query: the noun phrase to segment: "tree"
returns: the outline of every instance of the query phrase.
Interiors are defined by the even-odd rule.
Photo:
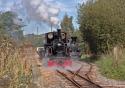
[[[14,17],[15,19],[16,15],[15,14],[9,11],[7,12],[1,13],[0,16],[0,20],[1,18],[0,23],[0,27],[2,30],[3,28],[5,32],[6,30],[6,32],[12,29],[12,25],[14,25],[13,20]]]
[[[80,30],[78,29],[76,29],[76,31],[75,29],[72,35],[72,36],[76,36],[79,43],[82,41],[82,35]]]
[[[14,39],[16,40],[14,41],[18,41],[22,40],[23,36],[23,30],[22,32],[21,27],[24,25],[22,25],[20,20],[15,13],[14,13],[10,11],[6,12],[4,12],[0,14],[0,35],[3,36],[8,36]]]
[[[124,0],[89,0],[89,2],[88,3],[84,5],[84,4],[79,7],[78,12],[78,21],[80,25],[80,29],[82,33],[82,36],[85,42],[87,42],[90,48],[91,52],[96,54],[99,53],[106,53],[108,51],[112,50],[112,48],[118,45],[124,45],[125,43],[125,15],[125,8],[122,7],[125,7],[125,3]]]
[[[61,27],[63,31],[68,32],[66,33],[70,35],[68,36],[71,36],[74,30],[74,27],[72,21],[73,21],[73,17],[72,16],[70,17],[69,18],[67,14],[66,13],[61,23]]]

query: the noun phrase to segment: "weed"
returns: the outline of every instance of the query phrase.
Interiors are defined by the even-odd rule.
[[[21,64],[20,60],[21,60],[19,52],[19,50],[14,44],[13,42],[12,44],[12,41],[6,38],[2,38],[0,41],[0,45],[1,43],[0,48],[0,70],[1,68],[0,73],[0,82],[4,84],[5,85],[1,85],[0,83],[0,87],[5,88],[26,88],[31,81],[32,76],[31,72],[31,68],[27,68],[29,69],[28,71],[30,72],[26,72],[24,66],[24,64]]]
[[[125,70],[125,59],[123,57],[119,59],[120,61],[119,60],[120,64],[119,62],[118,66],[114,66],[113,64],[113,60],[114,60],[112,55],[103,55],[96,63],[98,66],[102,74],[107,77],[112,79],[121,80],[125,80],[125,74],[124,76]]]

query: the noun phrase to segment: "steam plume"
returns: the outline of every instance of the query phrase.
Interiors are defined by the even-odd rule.
[[[52,5],[48,4],[43,0],[22,0],[22,5],[25,7],[28,14],[30,18],[30,19],[38,21],[42,21],[53,24],[54,25],[58,24],[58,20],[59,21],[57,17],[59,13],[59,8],[56,7]]]

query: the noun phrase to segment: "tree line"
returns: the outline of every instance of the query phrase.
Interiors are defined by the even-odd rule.
[[[78,23],[80,24],[80,28],[79,28],[82,34],[82,37],[84,41],[89,47],[91,52],[95,54],[104,53],[106,53],[110,51],[116,46],[125,46],[125,7],[125,1],[123,0],[87,0],[89,1],[85,4],[80,5],[78,9]]]

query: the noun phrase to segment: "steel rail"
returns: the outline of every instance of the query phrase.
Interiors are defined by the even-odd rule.
[[[98,87],[99,88],[103,88],[103,87],[97,84],[86,78],[78,74],[74,74],[78,77],[79,77],[84,80]],[[70,70],[66,70],[72,74],[73,74],[75,73]]]
[[[68,80],[73,84],[75,85],[73,86],[76,86],[78,88],[83,88],[82,85],[81,85],[76,81],[75,80],[70,78],[65,74],[64,73],[59,71],[60,70],[56,70],[56,71]]]

